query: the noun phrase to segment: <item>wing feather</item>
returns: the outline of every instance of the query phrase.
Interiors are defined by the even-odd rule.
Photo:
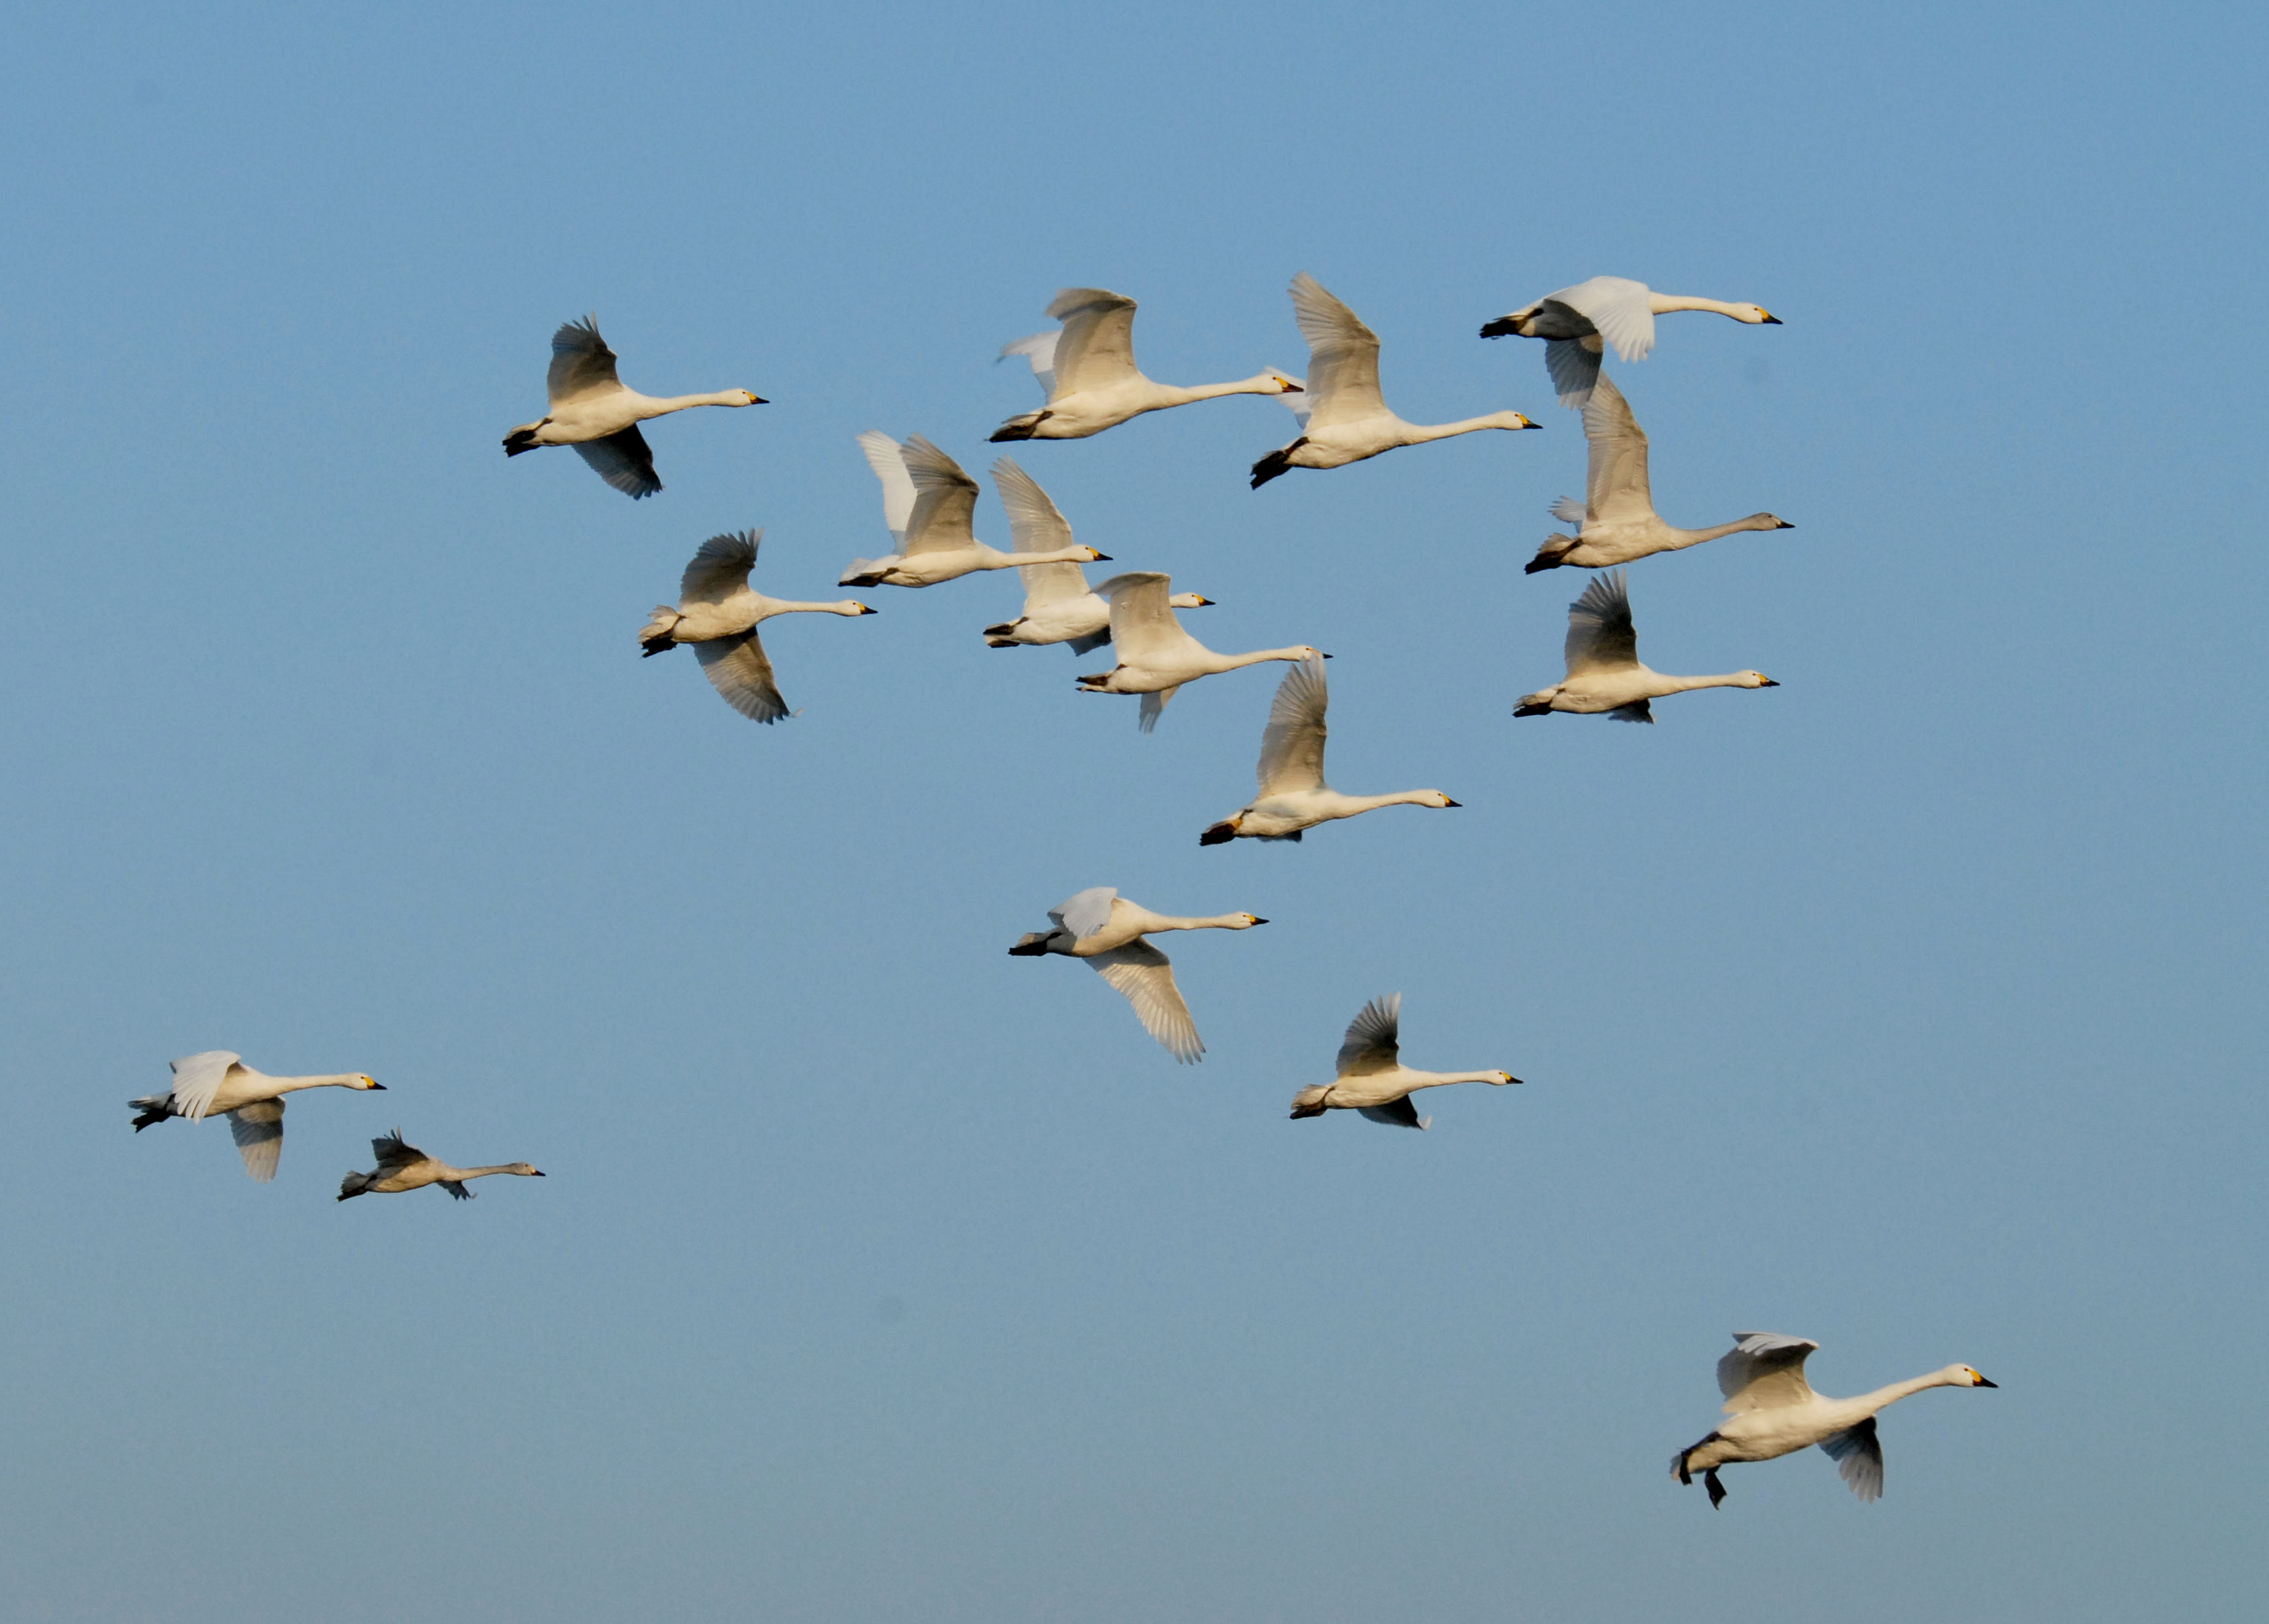
[[[1063,323],[1053,352],[1054,376],[1050,400],[1120,383],[1140,375],[1132,354],[1131,328],[1137,302],[1114,292],[1093,287],[1061,290],[1046,313]]]
[[[1076,894],[1049,912],[1049,916],[1058,926],[1069,932],[1075,940],[1083,940],[1098,933],[1108,924],[1117,893],[1113,887],[1093,887]]]
[[[772,668],[755,628],[738,636],[699,641],[691,646],[713,690],[736,712],[754,720],[769,725],[790,714],[777,687]]]
[[[274,1178],[280,1159],[285,1101],[280,1098],[255,1102],[226,1113],[232,1137],[241,1155],[248,1175],[255,1181],[269,1182]]]
[[[1053,328],[1004,344],[994,364],[1018,354],[1028,358],[1035,375],[1046,393],[1053,395],[1056,349],[1062,329]]]
[[[1320,657],[1312,655],[1291,667],[1279,685],[1264,733],[1257,774],[1260,794],[1323,789],[1328,692],[1325,668]]]
[[[916,495],[907,523],[905,553],[909,557],[924,553],[965,550],[973,545],[973,513],[979,487],[950,456],[919,433],[911,436],[900,446],[901,458]]]
[[[990,469],[995,489],[1009,516],[1013,548],[1017,552],[1053,552],[1074,546],[1073,530],[1047,494],[1011,456],[1002,455]],[[1086,595],[1090,590],[1083,571],[1077,563],[1061,562],[1018,565],[1018,572],[1026,592],[1024,611],[1028,616],[1048,604]]]
[[[1808,1402],[1815,1397],[1804,1376],[1804,1361],[1820,1346],[1814,1340],[1774,1333],[1748,1332],[1733,1333],[1735,1347],[1721,1357],[1717,1367],[1718,1382],[1726,1399],[1724,1412],[1730,1414]]]
[[[1187,639],[1171,605],[1171,576],[1157,572],[1134,572],[1114,576],[1093,589],[1110,604],[1112,638],[1122,663],[1141,665],[1157,656],[1176,652]]]
[[[211,1109],[212,1103],[231,1069],[240,1064],[240,1056],[233,1052],[204,1052],[169,1062],[174,1077],[172,1094],[175,1113],[193,1120],[202,1119]]]
[[[1647,439],[1624,396],[1612,380],[1601,374],[1582,416],[1588,445],[1586,504],[1589,514],[1603,523],[1642,522],[1656,517],[1652,504]]]
[[[1375,998],[1366,1004],[1348,1027],[1336,1059],[1337,1075],[1343,1077],[1391,1070],[1399,1064],[1399,1022],[1401,995],[1398,993]]]
[[[1405,1095],[1398,1099],[1378,1105],[1357,1107],[1358,1113],[1370,1120],[1386,1125],[1422,1130],[1429,1126],[1430,1118],[1420,1118],[1410,1096]]]
[[[617,372],[617,357],[602,340],[596,327],[595,314],[561,325],[551,340],[552,358],[547,373],[547,395],[551,405],[557,406],[588,395],[617,391],[622,388]]]
[[[1626,669],[1637,666],[1636,639],[1624,572],[1614,569],[1598,574],[1571,607],[1563,653],[1570,679],[1589,671]]]
[[[1655,342],[1654,318],[1646,284],[1624,277],[1598,277],[1548,296],[1587,317],[1603,340],[1625,361],[1637,361],[1646,358]]]
[[[1087,960],[1131,1004],[1146,1030],[1181,1063],[1197,1063],[1205,1050],[1164,954],[1140,937],[1131,943]]]
[[[681,607],[694,602],[719,603],[745,589],[757,557],[763,533],[761,529],[718,535],[703,543],[681,577]]]
[[[1312,351],[1306,381],[1309,407],[1308,429],[1312,432],[1378,415],[1385,411],[1378,375],[1378,337],[1349,308],[1304,270],[1294,277],[1290,291],[1298,325]]]
[[[1839,1475],[1860,1501],[1871,1502],[1881,1497],[1883,1478],[1883,1462],[1877,1430],[1877,1418],[1871,1416],[1822,1441],[1820,1447],[1839,1464]]]
[[[901,550],[916,498],[916,491],[896,440],[881,431],[867,431],[855,438],[883,487],[886,525]]]
[[[638,500],[659,492],[663,488],[655,471],[652,452],[636,424],[614,434],[593,440],[575,442],[573,448],[606,484]]]

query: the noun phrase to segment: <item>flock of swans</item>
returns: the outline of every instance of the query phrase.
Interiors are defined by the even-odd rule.
[[[1296,842],[1318,825],[1396,804],[1449,809],[1460,804],[1437,788],[1347,795],[1325,782],[1328,655],[1308,645],[1216,653],[1183,629],[1177,612],[1209,605],[1157,571],[1127,571],[1090,587],[1082,565],[1111,561],[1084,544],[1041,486],[1008,454],[989,470],[1009,520],[1013,550],[994,550],[972,534],[979,484],[926,437],[857,436],[881,487],[891,552],[851,562],[839,586],[920,588],[1014,567],[1025,593],[1021,614],[982,628],[988,647],[1066,645],[1078,656],[1110,647],[1112,668],[1077,678],[1083,691],[1140,697],[1140,730],[1150,733],[1182,685],[1266,661],[1287,663],[1261,737],[1255,799],[1201,832],[1201,846],[1246,838]],[[1792,528],[1770,512],[1696,530],[1668,525],[1652,507],[1646,436],[1601,362],[1608,349],[1633,362],[1652,351],[1658,314],[1704,311],[1755,326],[1778,321],[1756,305],[1661,294],[1627,278],[1600,277],[1554,292],[1482,326],[1480,336],[1538,338],[1562,405],[1580,410],[1589,452],[1585,496],[1550,509],[1573,533],[1550,535],[1526,570],[1602,569],[1571,607],[1562,681],[1519,698],[1516,717],[1565,712],[1652,723],[1652,700],[1700,688],[1777,686],[1755,669],[1708,676],[1663,675],[1639,662],[1624,565],[1743,531]],[[1405,421],[1386,407],[1378,380],[1379,337],[1345,304],[1303,271],[1289,292],[1310,355],[1304,378],[1271,367],[1237,381],[1184,388],[1154,382],[1135,366],[1131,336],[1136,301],[1102,288],[1064,289],[1046,309],[1057,328],[1005,345],[1000,356],[1026,358],[1047,395],[1043,406],[1002,423],[992,441],[1087,439],[1148,412],[1239,395],[1275,396],[1295,412],[1299,432],[1252,465],[1255,490],[1293,469],[1330,470],[1393,450],[1479,431],[1539,428],[1511,410],[1430,426]],[[1969,1365],[1955,1365],[1845,1400],[1817,1396],[1803,1374],[1815,1341],[1767,1332],[1739,1332],[1717,1367],[1727,1420],[1672,1460],[1680,1483],[1701,1474],[1713,1507],[1726,1497],[1718,1469],[1821,1446],[1862,1501],[1878,1498],[1883,1476],[1875,1416],[1890,1403],[1931,1386],[1995,1386]],[[655,607],[638,639],[644,657],[689,646],[716,692],[741,715],[767,725],[791,715],[759,636],[765,620],[790,613],[873,616],[866,602],[774,600],[752,587],[761,530],[709,538],[682,572],[677,602]],[[640,423],[692,407],[765,404],[746,388],[654,398],[625,387],[593,317],[554,333],[545,416],[506,435],[506,454],[570,446],[607,484],[638,500],[663,489]],[[1250,930],[1268,921],[1249,912],[1193,917],[1161,914],[1098,885],[1048,910],[1052,929],[1024,934],[1009,954],[1084,959],[1126,1000],[1151,1037],[1179,1062],[1198,1062],[1206,1050],[1167,958],[1149,938],[1177,930]],[[315,1088],[381,1089],[367,1074],[270,1076],[218,1050],[174,1060],[169,1091],[131,1100],[136,1131],[171,1118],[224,1115],[251,1178],[270,1181],[279,1165],[286,1095]],[[1291,1103],[1295,1120],[1348,1109],[1375,1123],[1425,1130],[1411,1096],[1452,1083],[1519,1084],[1509,1070],[1423,1071],[1401,1063],[1400,993],[1371,999],[1346,1028],[1331,1082],[1300,1089]],[[473,1177],[543,1175],[526,1163],[459,1168],[407,1144],[398,1131],[372,1141],[377,1168],[346,1174],[336,1200],[439,1186],[460,1200]]]

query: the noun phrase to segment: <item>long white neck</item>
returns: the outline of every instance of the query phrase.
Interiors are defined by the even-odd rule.
[[[705,406],[743,406],[747,404],[747,391],[736,389],[669,397],[639,396],[642,416],[649,417],[691,408]]]
[[[1237,929],[1248,928],[1251,922],[1250,916],[1242,913],[1205,917],[1152,916],[1143,926],[1144,932],[1171,930],[1183,930],[1214,927]]]
[[[1404,1076],[1418,1080],[1410,1083],[1412,1089],[1467,1082],[1485,1081],[1495,1082],[1504,1074],[1497,1071],[1476,1071],[1443,1074],[1414,1071],[1405,1067]]]
[[[1491,429],[1518,430],[1532,426],[1519,413],[1509,410],[1438,425],[1406,424],[1406,443],[1414,444],[1442,439],[1471,432]]]
[[[1211,661],[1208,668],[1208,672],[1216,674],[1271,661],[1282,661],[1297,663],[1304,660],[1310,651],[1305,648],[1284,648],[1253,652],[1241,654],[1221,654],[1209,652]]]
[[[1867,1393],[1840,1402],[1855,1406],[1865,1406],[1866,1414],[1873,1414],[1892,1403],[1918,1391],[1941,1385],[1970,1385],[1967,1375],[1957,1367],[1940,1370],[1888,1385]]]
[[[290,1077],[270,1077],[267,1079],[277,1094],[328,1086],[360,1087],[363,1079],[359,1074],[339,1074]]]
[[[755,597],[760,619],[791,612],[822,612],[855,617],[868,611],[856,601],[847,600],[828,602],[811,602],[776,600],[752,594]]]
[[[1718,314],[1739,320],[1745,320],[1749,306],[1700,297],[1650,293],[1649,301],[1652,312],[1657,314],[1685,311],[1698,311]]]
[[[1748,687],[1748,672],[1719,675],[1690,676],[1674,676],[1659,674],[1663,682],[1674,685],[1667,690],[1671,692],[1688,691],[1713,687]]]
[[[1377,795],[1343,797],[1346,802],[1361,811],[1400,804],[1430,805],[1430,798],[1442,794],[1435,789],[1415,789]]]
[[[465,1169],[447,1167],[445,1177],[452,1182],[460,1182],[484,1176],[517,1172],[516,1164],[497,1164]]]
[[[1666,550],[1683,549],[1738,532],[1778,528],[1778,521],[1770,514],[1758,513],[1744,519],[1719,525],[1690,530],[1676,529],[1677,539]]]
[[[1192,387],[1156,385],[1162,396],[1169,397],[1166,404],[1176,405],[1209,399],[1246,394],[1276,395],[1286,392],[1281,379],[1275,373],[1264,373],[1241,380]]]

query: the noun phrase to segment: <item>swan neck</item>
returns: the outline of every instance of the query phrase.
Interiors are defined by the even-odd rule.
[[[1666,681],[1675,683],[1677,686],[1671,691],[1689,691],[1713,687],[1747,687],[1747,672],[1709,675],[1673,677],[1665,677]]]
[[[1892,1384],[1845,1402],[1857,1406],[1866,1406],[1867,1414],[1871,1414],[1911,1394],[1936,1386],[1954,1384],[1946,1371],[1936,1371],[1926,1375]]]
[[[1519,424],[1508,420],[1518,414],[1498,413],[1436,425],[1408,425],[1409,443],[1421,443],[1449,438],[1480,430],[1518,428]]]
[[[1431,1073],[1417,1073],[1414,1074],[1422,1080],[1412,1083],[1412,1089],[1468,1082],[1497,1081],[1502,1074],[1494,1071],[1473,1071],[1467,1072],[1442,1074]]]
[[[695,394],[672,397],[647,397],[647,403],[652,410],[648,415],[657,415],[695,407],[739,405],[744,403],[741,398],[744,391],[735,390]]]
[[[1223,662],[1217,669],[1224,671],[1272,661],[1282,661],[1297,663],[1305,661],[1307,651],[1300,648],[1282,648],[1271,650],[1256,651],[1242,654],[1216,656]]]
[[[277,1094],[329,1086],[357,1087],[362,1081],[359,1074],[336,1074],[269,1079]]]
[[[848,616],[857,616],[861,611],[857,601],[846,600],[826,602],[785,601],[760,598],[759,602],[763,617],[793,612],[821,612]]]
[[[1649,299],[1651,310],[1654,314],[1689,311],[1708,312],[1731,316],[1736,315],[1736,307],[1727,302],[1696,296],[1683,296],[1652,293]]]

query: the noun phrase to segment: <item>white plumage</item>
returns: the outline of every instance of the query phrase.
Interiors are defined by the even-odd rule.
[[[1082,891],[1049,911],[1053,930],[1028,933],[1008,950],[1012,956],[1031,956],[1054,954],[1087,960],[1132,1005],[1146,1030],[1181,1063],[1196,1063],[1205,1049],[1175,981],[1169,959],[1143,938],[1155,932],[1216,928],[1244,930],[1268,921],[1248,912],[1196,918],[1160,915],[1120,897],[1113,887],[1096,887]]]
[[[166,1093],[136,1098],[128,1103],[138,1113],[132,1123],[136,1132],[177,1116],[195,1122],[212,1114],[225,1114],[249,1177],[263,1183],[273,1179],[280,1160],[285,1094],[323,1086],[369,1090],[384,1089],[364,1073],[273,1077],[245,1066],[234,1052],[204,1052],[169,1062],[174,1081]]]
[[[1619,720],[1652,723],[1651,698],[1710,687],[1764,688],[1780,685],[1755,670],[1707,676],[1674,676],[1654,672],[1639,662],[1636,651],[1636,637],[1623,572],[1615,569],[1595,577],[1571,607],[1563,652],[1567,675],[1561,683],[1522,697],[1513,714],[1523,717],[1560,712],[1587,714],[1606,713]]]

